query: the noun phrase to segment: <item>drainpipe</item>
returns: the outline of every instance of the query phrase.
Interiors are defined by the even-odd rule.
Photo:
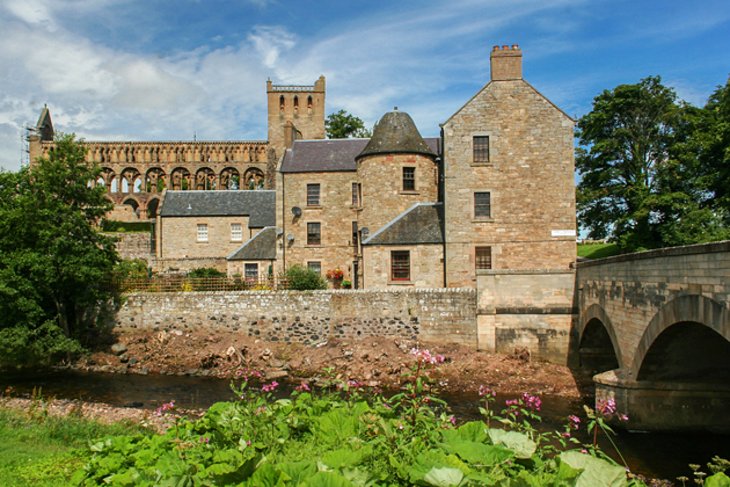
[[[443,251],[442,249],[443,260],[442,271],[443,287],[447,287],[447,258],[446,249],[447,237],[445,225],[446,219],[446,204],[445,181],[445,138],[443,126],[441,126],[441,138],[440,157],[438,160],[438,191],[442,205],[441,209],[442,215],[440,224],[443,237]]]

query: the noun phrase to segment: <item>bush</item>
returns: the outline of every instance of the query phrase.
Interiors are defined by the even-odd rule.
[[[227,277],[226,273],[220,271],[214,268],[208,267],[198,268],[191,270],[193,271],[188,272],[187,277],[194,278],[216,278]]]
[[[114,275],[117,279],[143,279],[149,277],[148,263],[142,259],[133,259],[129,260],[125,259],[116,264],[113,271]]]
[[[325,281],[320,274],[312,270],[299,265],[293,265],[286,272],[286,278],[288,282],[288,289],[295,290],[309,290],[326,289],[327,286]]]
[[[31,367],[46,367],[54,364],[63,359],[80,355],[85,350],[76,339],[67,337],[56,323],[52,321],[47,321],[36,328],[19,325],[0,329],[0,370],[12,368]]]

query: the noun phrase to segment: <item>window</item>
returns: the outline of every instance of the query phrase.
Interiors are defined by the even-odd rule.
[[[320,206],[320,184],[316,183],[314,184],[307,184],[307,206]]]
[[[358,245],[358,224],[355,220],[352,223],[352,245],[355,247],[359,246]]]
[[[403,167],[403,191],[415,191],[416,187],[415,184],[415,167]]]
[[[360,183],[352,183],[352,206],[356,207],[360,207],[362,199],[361,194],[362,196],[362,188]]]
[[[473,163],[489,163],[489,136],[473,136]]]
[[[314,246],[321,245],[321,224],[318,222],[308,222],[307,225],[307,245]]]
[[[391,251],[391,280],[396,281],[406,281],[410,280],[410,251]]]
[[[491,198],[489,192],[474,192],[474,218],[491,218]]]
[[[259,273],[258,268],[258,263],[244,263],[244,275],[246,280],[258,280]]]
[[[491,247],[487,246],[480,246],[475,248],[475,266],[477,270],[482,269],[492,269]]]
[[[206,224],[197,224],[197,241],[200,242],[207,242],[208,240],[208,225]]]
[[[321,275],[321,262],[319,261],[309,261],[311,262],[307,262],[307,265],[308,269],[313,271],[320,275]]]
[[[235,223],[231,224],[231,240],[234,241],[242,241],[242,235],[243,237],[242,228],[242,224],[238,223]]]

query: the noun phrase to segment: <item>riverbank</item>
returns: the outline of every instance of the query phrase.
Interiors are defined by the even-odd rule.
[[[344,380],[355,380],[372,387],[391,388],[397,386],[413,362],[412,348],[426,348],[445,357],[445,362],[432,373],[443,392],[475,392],[483,385],[497,390],[559,395],[568,398],[580,398],[580,386],[568,367],[531,360],[528,352],[518,350],[509,355],[481,352],[462,345],[421,344],[408,340],[378,337],[352,341],[327,341],[314,346],[276,342],[267,342],[230,332],[192,333],[178,330],[156,332],[134,331],[117,334],[115,343],[99,347],[91,354],[71,365],[75,370],[113,373],[205,376],[229,379],[235,378],[238,371],[245,369],[261,371],[268,380],[288,381],[315,380],[328,373]]]

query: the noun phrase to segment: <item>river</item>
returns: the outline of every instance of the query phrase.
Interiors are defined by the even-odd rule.
[[[174,399],[180,408],[206,408],[216,402],[234,399],[229,380],[204,377],[86,373],[64,370],[38,376],[20,375],[0,377],[0,386],[3,390],[12,385],[15,395],[29,397],[35,387],[45,397],[101,402],[116,406],[137,407],[153,409],[163,403]],[[619,431],[615,441],[632,472],[655,478],[660,478],[672,480],[681,475],[691,476],[688,464],[693,463],[704,466],[714,455],[730,458],[730,436],[707,434],[646,433]],[[541,430],[562,429],[569,414],[584,415],[580,402],[555,395],[543,395],[542,419]],[[457,418],[463,420],[478,418],[478,397],[470,394],[454,395],[444,396]],[[504,404],[504,400],[519,396],[508,391],[499,391],[496,404]],[[604,439],[600,443],[605,452],[620,461],[609,442]]]

